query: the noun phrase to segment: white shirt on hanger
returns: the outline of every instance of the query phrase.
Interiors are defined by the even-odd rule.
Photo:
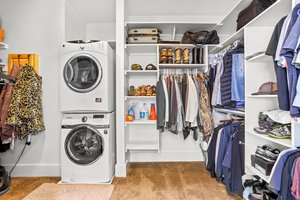
[[[185,121],[191,123],[191,127],[197,127],[197,118],[199,105],[198,102],[198,96],[195,84],[194,83],[194,82],[190,76],[189,74],[188,77],[188,92],[186,102],[187,106],[186,107],[186,112]]]
[[[163,87],[165,98],[165,123],[169,122],[169,99],[168,92],[165,80],[163,77],[162,82]],[[165,125],[166,127],[166,124]]]

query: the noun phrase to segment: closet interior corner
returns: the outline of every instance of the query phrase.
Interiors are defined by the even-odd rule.
[[[124,73],[125,92],[124,115],[124,132],[126,152],[124,156],[128,162],[155,161],[175,161],[204,160],[208,163],[206,150],[200,147],[206,142],[210,143],[217,128],[225,127],[229,124],[234,127],[230,133],[232,137],[237,130],[241,135],[237,136],[240,143],[240,174],[250,174],[255,175],[268,182],[269,177],[254,166],[251,159],[256,152],[258,147],[268,146],[282,150],[300,146],[300,140],[296,132],[300,130],[300,124],[296,117],[291,120],[291,135],[286,138],[278,138],[265,134],[261,134],[254,130],[259,126],[261,114],[271,110],[279,110],[278,93],[273,91],[265,92],[260,90],[264,87],[273,87],[278,78],[274,69],[274,59],[265,51],[268,47],[276,25],[284,16],[290,14],[297,1],[287,0],[268,1],[268,4],[257,16],[243,23],[239,15],[253,1],[247,0],[232,1],[228,7],[218,16],[198,16],[190,6],[179,11],[175,2],[174,7],[179,13],[168,11],[164,12],[161,8],[144,10],[153,6],[148,3],[131,1],[125,1],[124,10],[125,35],[118,41],[124,42],[124,58],[121,62]],[[183,130],[179,119],[175,128],[168,124],[171,120],[173,109],[185,109],[187,99],[182,96],[182,81],[185,76],[192,78],[196,83],[196,90],[203,87],[198,95],[200,103],[196,109],[199,109],[199,131],[209,130],[207,135],[195,136],[192,127],[183,125]],[[198,30],[216,30],[219,37],[219,43],[196,45],[179,43],[187,30],[192,32]],[[156,123],[152,120],[136,119],[132,121],[125,121],[133,108],[140,104],[145,105],[149,111],[151,103],[157,107],[157,116]],[[131,41],[132,30],[144,28],[154,29],[159,32],[159,38],[152,37],[153,43]],[[140,96],[139,90],[148,87],[156,86],[155,95]],[[197,48],[202,52],[202,61],[195,63],[193,56]],[[176,83],[180,89],[179,92],[181,96],[174,104],[170,98],[176,98]],[[205,121],[205,115],[201,116],[202,110],[214,120],[210,123]],[[155,65],[155,70],[146,70],[148,64]],[[171,107],[168,103],[161,108],[160,101],[172,103]],[[189,10],[184,18],[177,17],[185,11]],[[191,130],[191,134],[185,133],[187,127]],[[174,83],[174,94],[172,88],[166,88]],[[193,1],[193,6],[197,8],[198,2]],[[177,53],[181,55],[181,60],[176,58]],[[144,9],[139,10],[133,8],[137,6]],[[164,119],[158,117],[164,112]],[[166,115],[167,111],[171,113],[167,118]],[[210,130],[209,126],[217,127]],[[238,25],[234,23],[238,18]],[[164,95],[160,94],[162,89]],[[187,122],[185,117],[183,123]],[[189,92],[193,91],[189,87]]]

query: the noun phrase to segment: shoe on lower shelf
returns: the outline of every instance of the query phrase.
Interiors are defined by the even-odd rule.
[[[255,127],[253,130],[258,133],[261,134],[267,134],[267,132],[268,130],[264,128],[260,127]]]
[[[256,156],[270,162],[276,162],[277,159],[280,152],[278,149],[275,149],[266,145],[261,146],[263,147],[258,146],[255,153]]]
[[[286,125],[282,126],[281,126],[273,128],[273,130],[267,132],[267,134],[271,137],[279,139],[287,139],[291,138],[291,133],[290,128],[291,130],[290,126]]]

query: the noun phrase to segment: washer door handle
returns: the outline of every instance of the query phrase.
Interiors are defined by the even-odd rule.
[[[68,76],[67,71],[65,72],[65,76],[67,80],[68,83],[70,83],[73,78],[74,74],[74,71],[72,66],[70,62],[68,62],[67,68],[69,69],[71,73],[69,77]]]

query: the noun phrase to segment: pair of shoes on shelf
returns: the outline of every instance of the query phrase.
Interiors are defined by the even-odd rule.
[[[255,153],[256,156],[270,162],[275,162],[277,159],[279,155],[280,151],[277,149],[275,149],[266,145],[261,146],[263,147],[258,146]]]
[[[291,126],[289,125],[282,125],[284,126],[280,126],[273,128],[273,130],[267,132],[267,134],[271,137],[279,139],[287,139],[291,138]]]
[[[190,49],[188,48],[184,48],[183,50],[180,48],[176,48],[175,51],[174,56],[175,54],[174,64],[189,64],[190,62]]]
[[[203,48],[193,48],[192,51],[192,64],[203,64],[204,62],[204,52]]]

